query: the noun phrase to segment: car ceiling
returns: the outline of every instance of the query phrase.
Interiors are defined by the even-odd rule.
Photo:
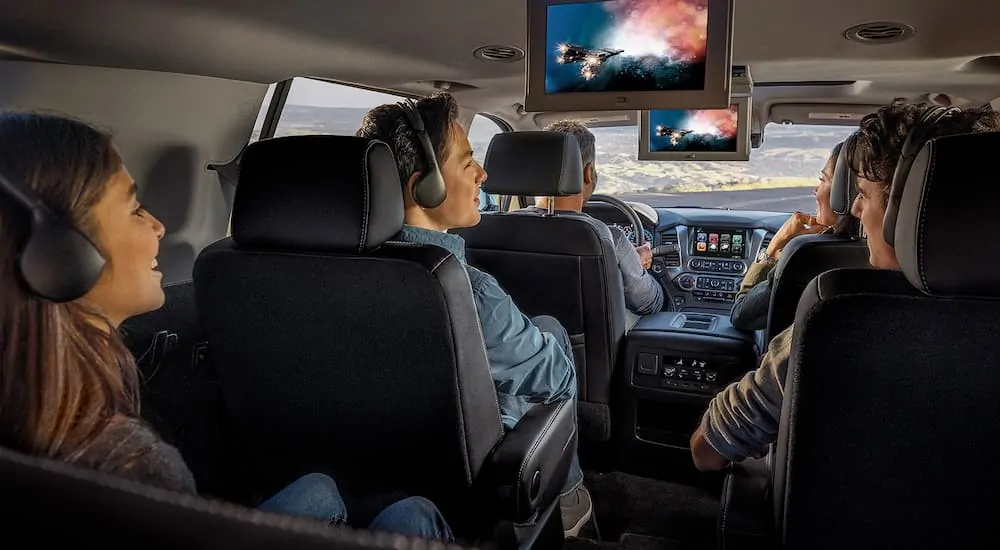
[[[524,86],[524,62],[485,62],[473,56],[474,49],[488,45],[525,47],[526,0],[406,0],[370,0],[346,3],[327,0],[287,0],[283,2],[232,0],[38,0],[30,3],[4,0],[4,16],[0,21],[0,51],[9,58],[175,72],[268,83],[296,76],[326,78],[404,92],[425,93],[434,89],[428,81],[448,81],[464,85],[454,88],[463,105],[516,120]],[[968,0],[935,1],[921,0],[756,0],[736,3],[733,63],[750,65],[754,82],[860,81],[854,85],[757,88],[753,94],[759,105],[788,102],[883,104],[898,96],[922,100],[930,94],[947,94],[955,104],[984,103],[1000,95],[1000,60],[999,3]],[[871,45],[845,39],[844,31],[857,24],[880,21],[898,22],[915,28],[912,38],[891,44]]]

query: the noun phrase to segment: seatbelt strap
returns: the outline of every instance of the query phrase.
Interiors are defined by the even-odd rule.
[[[209,164],[207,168],[216,172],[219,179],[221,189],[227,208],[227,214],[231,214],[234,202],[236,190],[238,185],[241,159],[246,147],[244,147],[234,159],[224,164]]]

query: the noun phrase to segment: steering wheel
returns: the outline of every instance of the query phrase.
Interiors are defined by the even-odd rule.
[[[629,219],[633,227],[633,242],[636,247],[641,246],[646,243],[646,238],[643,226],[640,218],[634,209],[624,202],[614,197],[606,195],[595,194],[590,197],[591,200],[608,204],[614,207]]]

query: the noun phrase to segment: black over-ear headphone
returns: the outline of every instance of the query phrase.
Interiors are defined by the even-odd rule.
[[[66,220],[47,207],[39,196],[28,188],[15,184],[0,174],[0,190],[26,211],[31,217],[29,234],[17,257],[16,268],[24,284],[36,295],[54,302],[66,302],[74,300],[86,294],[96,282],[105,263],[105,259],[90,239]]]
[[[435,149],[414,101],[409,98],[398,104],[416,134],[423,153],[426,169],[412,187],[411,195],[415,203],[424,208],[435,208],[444,202],[448,193],[436,159]]]
[[[893,247],[896,226],[900,203],[909,173],[914,161],[936,127],[941,121],[959,112],[961,108],[937,106],[926,111],[910,131],[901,148],[900,157],[895,168],[891,183],[883,225],[883,237],[886,243]]]

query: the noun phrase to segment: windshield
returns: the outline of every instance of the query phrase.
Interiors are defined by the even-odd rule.
[[[638,126],[590,128],[596,139],[598,182],[596,192],[656,207],[686,206],[791,212],[795,211],[814,212],[817,207],[812,193],[832,147],[855,131],[856,127],[840,126],[782,125],[771,123],[765,129],[762,147],[750,150],[750,161],[708,162],[637,161]]]

